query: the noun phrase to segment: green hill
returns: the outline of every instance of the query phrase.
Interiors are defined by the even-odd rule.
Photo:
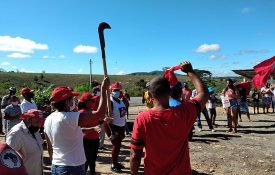
[[[75,87],[84,84],[89,84],[89,75],[87,74],[66,74],[36,73],[25,73],[5,72],[1,72],[0,75],[0,96],[2,96],[8,92],[7,88],[13,85],[19,89],[26,86],[31,87],[32,87],[38,84],[53,84],[56,86],[69,86],[74,88]],[[116,81],[121,82],[122,85],[124,89],[133,89],[133,88],[138,81],[143,80],[147,82],[157,75],[110,75],[111,84],[112,83]],[[101,83],[103,79],[103,75],[92,75],[92,79]],[[185,78],[184,76],[180,76],[179,78],[182,82]]]
[[[40,73],[26,73],[4,72],[0,72],[0,97],[8,93],[8,88],[12,85],[19,89],[25,86],[32,87],[36,87],[40,85],[48,85],[53,84],[56,86],[69,86],[73,88],[85,84],[89,84],[89,74],[62,74]],[[146,82],[150,81],[153,77],[157,76],[162,75],[162,71],[153,71],[147,74],[142,74],[134,73],[134,75],[110,75],[111,84],[116,81],[121,82],[123,89],[127,89],[131,96],[136,96],[140,95],[142,90],[139,82],[142,81]],[[217,92],[220,92],[225,85],[225,81],[226,77],[222,78],[212,78],[205,81],[208,86],[216,87]],[[189,79],[185,76],[181,75],[177,75],[179,81],[188,82],[191,88],[193,88],[192,84],[191,84]],[[102,79],[103,79],[103,75],[92,75],[92,80],[95,80],[101,83]],[[234,77],[240,82],[241,77]]]

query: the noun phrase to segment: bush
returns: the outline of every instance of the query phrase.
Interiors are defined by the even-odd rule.
[[[40,88],[36,89],[35,88],[35,93],[34,100],[37,105],[38,108],[40,108],[44,106],[45,105],[49,105],[50,103],[49,99],[50,99],[51,94],[55,86],[54,85],[54,84],[49,85],[51,86],[45,87],[41,86]]]
[[[142,91],[143,89],[139,87],[135,86],[136,87],[131,87],[127,89],[127,93],[128,92],[130,96],[135,97],[142,96]]]
[[[78,85],[74,87],[74,91],[81,92],[79,93],[88,92],[90,91],[89,88],[90,87],[89,84],[80,84],[82,85]]]

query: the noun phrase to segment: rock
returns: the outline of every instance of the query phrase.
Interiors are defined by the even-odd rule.
[[[266,161],[262,160],[258,160],[259,163],[264,163]]]

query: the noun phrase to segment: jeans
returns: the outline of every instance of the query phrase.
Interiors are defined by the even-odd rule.
[[[56,165],[52,164],[51,170],[51,174],[54,175],[83,175],[87,174],[85,172],[85,164],[78,166],[70,166]]]
[[[209,129],[213,129],[212,123],[210,118],[209,117],[208,112],[205,106],[202,111],[203,115],[204,115],[206,120],[209,127]],[[198,127],[201,128],[202,128],[201,119],[200,120],[201,116],[201,113],[197,118],[196,120],[197,124]]]
[[[112,125],[115,132],[117,132],[118,136],[114,138],[116,139],[111,140],[112,146],[112,164],[115,165],[118,163],[118,158],[121,147],[121,143],[124,138],[125,138],[125,133],[124,135],[125,129],[126,128],[114,125]]]

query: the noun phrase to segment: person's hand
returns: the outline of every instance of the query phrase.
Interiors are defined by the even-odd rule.
[[[102,129],[98,126],[94,127],[93,126],[93,130],[97,132],[98,134],[101,130]]]
[[[102,90],[104,90],[104,91],[108,89],[110,85],[110,81],[109,77],[105,77],[103,81],[102,82]]]
[[[186,61],[185,61],[181,63],[182,67],[181,70],[186,73],[190,72],[194,72],[194,71],[190,62]]]
[[[107,124],[110,124],[113,120],[113,118],[109,117],[105,117],[104,120]]]

